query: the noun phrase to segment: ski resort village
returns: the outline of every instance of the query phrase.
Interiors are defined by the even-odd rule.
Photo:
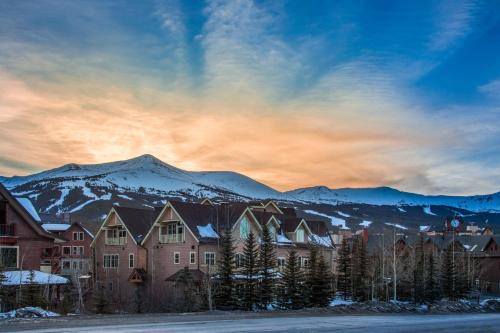
[[[387,188],[354,191],[348,190],[353,202],[331,202],[330,197],[316,196],[318,189],[280,193],[238,174],[224,173],[185,185],[190,174],[146,155],[131,160],[100,165],[70,165],[31,176],[5,179],[0,187],[1,317],[40,316],[63,314],[226,311],[283,311],[318,308],[359,313],[374,311],[437,312],[461,311],[484,312],[499,310],[500,302],[495,300],[500,294],[500,235],[495,234],[500,214],[491,206],[483,213],[481,207],[492,204],[492,200],[475,197],[427,197],[398,192]],[[184,188],[172,188],[182,177],[186,177]],[[276,198],[257,198],[261,194],[273,194]],[[304,200],[307,191],[313,191],[310,201]],[[361,204],[377,198],[383,203]],[[149,187],[140,185],[143,177]]]

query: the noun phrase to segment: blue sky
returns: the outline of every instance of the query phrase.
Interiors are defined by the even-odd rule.
[[[25,174],[71,162],[97,163],[149,153],[179,167],[197,170],[235,170],[283,190],[303,186],[353,187],[386,185],[423,193],[468,194],[500,191],[500,60],[500,3],[493,1],[234,1],[3,1],[0,5],[0,124],[7,129],[0,134],[0,175]]]

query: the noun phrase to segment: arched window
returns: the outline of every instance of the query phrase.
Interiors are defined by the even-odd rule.
[[[250,228],[249,223],[246,217],[243,217],[243,218],[240,223],[240,238],[245,239],[247,238],[250,232]]]

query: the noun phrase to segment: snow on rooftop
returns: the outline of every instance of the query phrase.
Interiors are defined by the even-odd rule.
[[[400,212],[404,213],[408,212],[406,210],[400,207],[397,207]]]
[[[277,242],[280,243],[291,244],[292,242],[291,240],[286,237],[286,236],[282,234],[278,234],[277,237]]]
[[[212,238],[219,238],[218,234],[216,233],[211,224],[207,224],[206,226],[197,226],[198,230],[199,233],[201,237]]]
[[[407,230],[408,228],[399,224],[387,223],[385,223],[386,225],[395,227],[396,228],[402,229],[403,230]]]
[[[67,230],[72,226],[69,224],[49,223],[48,223],[42,225],[42,228],[47,231],[65,231]]]
[[[429,206],[424,206],[423,209],[424,213],[425,213],[429,215],[435,215],[433,216],[437,215],[431,211],[431,207]]]
[[[367,228],[374,222],[371,221],[365,220],[360,223],[359,224],[359,225]]]
[[[426,232],[430,231],[431,227],[432,226],[426,225],[422,225],[420,226],[419,227],[419,231],[422,232]]]
[[[21,271],[4,271],[3,274],[6,278],[6,280],[0,284],[8,286],[21,284],[24,285],[30,284],[30,271],[26,270]],[[33,282],[37,284],[68,284],[69,280],[63,277],[56,275],[35,270],[33,271],[34,275]]]
[[[36,210],[31,201],[27,198],[21,197],[16,197],[17,200],[25,209],[32,217],[35,221],[40,222],[41,222],[41,220]]]
[[[310,241],[315,243],[319,245],[330,247],[333,246],[332,243],[331,238],[328,236],[322,236],[324,237],[315,234],[311,234],[309,237]]]

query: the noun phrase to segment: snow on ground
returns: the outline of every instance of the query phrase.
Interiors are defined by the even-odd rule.
[[[406,210],[400,207],[397,207],[400,212],[404,213],[408,212]]]
[[[7,279],[1,284],[6,286],[13,285],[18,285],[20,284],[25,285],[31,283],[30,278],[30,271],[26,270],[21,271],[4,271],[3,274]],[[63,277],[56,275],[34,270],[34,275],[33,282],[37,284],[68,284],[69,280]]]
[[[134,199],[126,195],[120,194],[117,195],[117,196],[124,199],[129,200],[134,200]]]
[[[41,220],[36,210],[31,201],[27,198],[22,197],[18,197],[17,200],[33,218],[35,221],[40,222],[41,222]]]
[[[212,238],[219,238],[218,234],[216,233],[211,224],[207,224],[206,226],[197,226],[198,230],[199,233],[201,237]]]
[[[423,225],[419,226],[419,231],[422,232],[426,232],[430,231],[431,227],[427,225]]]
[[[338,298],[336,298],[330,302],[330,306],[348,305],[352,305],[353,303],[353,301],[351,300],[345,300]]]
[[[346,225],[346,223],[344,219],[338,218],[334,216],[327,215],[313,210],[304,210],[305,213],[312,214],[325,217],[328,218],[333,226],[339,226],[343,229],[349,229]]]
[[[349,214],[341,212],[342,211],[336,211],[337,213],[338,214],[342,216],[347,218],[352,216],[349,215]]]
[[[436,214],[435,214],[431,211],[431,207],[429,206],[424,206],[423,208],[423,212],[426,214],[436,216]]]
[[[66,197],[69,193],[70,189],[68,188],[60,188],[61,194],[59,199],[54,202],[49,206],[45,209],[45,213],[46,212],[50,211],[53,207],[59,206],[63,204]]]
[[[46,230],[47,231],[65,231],[71,227],[71,225],[69,224],[59,224],[47,223],[42,225],[42,228]]]
[[[85,202],[70,210],[69,213],[73,213],[80,210],[84,207],[91,203],[97,201],[94,199],[90,199],[92,200],[89,200]]]
[[[49,317],[53,317],[60,316],[59,314],[49,311],[43,309],[38,307],[24,307],[26,308],[21,308],[7,312],[3,313],[0,313],[0,319],[14,318],[18,317],[25,318],[44,317],[42,318]]]
[[[365,220],[360,223],[359,224],[359,225],[367,228],[374,222],[371,221]]]
[[[387,223],[385,223],[386,225],[395,227],[403,230],[407,230],[408,228],[399,224]]]

